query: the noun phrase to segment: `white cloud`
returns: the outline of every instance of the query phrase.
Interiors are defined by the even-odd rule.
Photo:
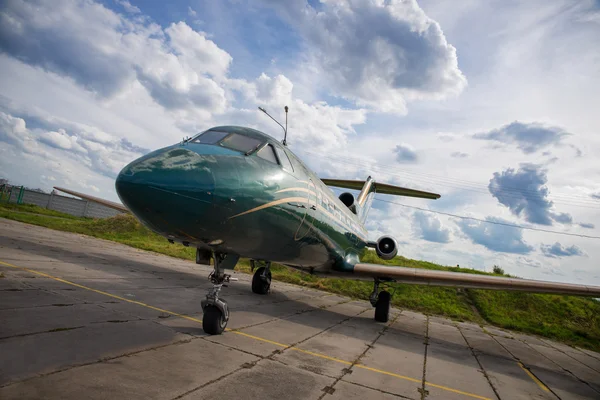
[[[122,6],[128,13],[136,14],[141,13],[141,10],[136,6],[132,5],[129,1],[125,0],[115,0],[115,2]]]
[[[315,69],[313,74],[320,84],[332,90],[335,95],[349,99],[360,105],[387,112],[406,113],[406,101],[417,99],[440,99],[460,93],[466,85],[466,79],[458,67],[455,48],[448,43],[438,23],[428,17],[415,1],[349,0],[321,3],[318,10],[302,0],[287,3],[271,2],[301,34],[306,43],[308,68]]]

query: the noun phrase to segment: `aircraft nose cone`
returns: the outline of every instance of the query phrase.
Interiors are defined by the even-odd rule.
[[[178,146],[174,146],[153,152],[136,160],[128,165],[119,173],[115,184],[117,192],[122,202],[139,218],[157,230],[163,232],[167,231],[167,225],[180,226],[182,221],[193,217],[210,215],[212,208],[215,183],[211,167],[216,163],[215,157],[208,155],[201,155]]]

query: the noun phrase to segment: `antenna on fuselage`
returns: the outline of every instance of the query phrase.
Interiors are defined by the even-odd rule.
[[[286,115],[286,125],[284,128],[282,124],[281,124],[267,112],[265,108],[259,106],[258,109],[264,113],[268,116],[280,126],[284,131],[284,138],[282,142],[283,146],[287,146],[287,135],[288,115],[288,110],[289,110],[288,106],[285,106],[284,108]]]

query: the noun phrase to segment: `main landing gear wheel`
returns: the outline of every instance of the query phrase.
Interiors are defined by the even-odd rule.
[[[270,266],[268,263],[266,267],[261,267],[257,269],[253,276],[252,283],[252,292],[258,294],[264,295],[268,293],[270,289],[271,281],[272,276],[271,275]]]
[[[381,291],[378,296],[378,298],[375,307],[375,320],[378,322],[388,322],[390,309],[391,295],[388,291]]]
[[[369,299],[372,306],[375,307],[375,314],[374,319],[378,322],[388,322],[389,318],[391,298],[391,294],[387,291],[383,290],[379,293],[379,285],[381,281],[379,278],[375,278],[373,291],[370,296]]]

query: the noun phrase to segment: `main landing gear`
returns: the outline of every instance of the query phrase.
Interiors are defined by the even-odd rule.
[[[378,322],[388,322],[389,318],[390,307],[391,299],[391,294],[387,291],[383,290],[379,292],[380,279],[375,278],[373,291],[370,296],[370,302],[373,307],[375,307],[375,315],[374,319]]]
[[[252,292],[258,294],[264,295],[268,293],[270,289],[272,275],[270,270],[271,264],[270,262],[266,262],[264,266],[260,266],[254,273],[252,281]],[[256,268],[258,261],[250,260],[252,272]]]
[[[226,302],[218,297],[222,287],[227,287],[226,283],[237,280],[224,272],[225,266],[231,267],[232,262],[234,267],[240,257],[224,254],[214,254],[214,269],[208,277],[213,284],[213,288],[209,290],[205,300],[201,300],[201,306],[203,310],[203,319],[202,323],[204,332],[211,335],[220,334],[223,332],[229,319],[229,310]]]

